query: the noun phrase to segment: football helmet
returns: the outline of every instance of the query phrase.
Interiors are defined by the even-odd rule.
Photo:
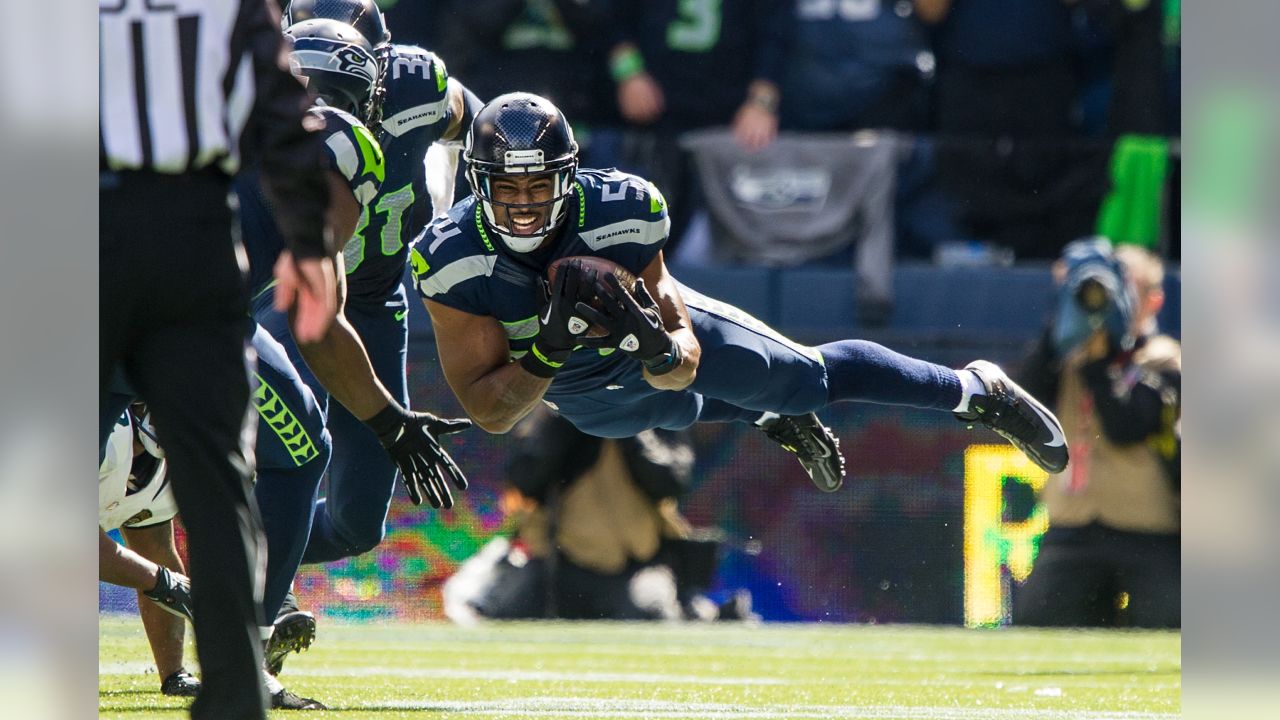
[[[129,414],[132,419],[136,438],[142,445],[146,452],[156,458],[161,459],[165,458],[164,450],[160,446],[149,411],[143,401],[135,400],[131,405]]]
[[[363,121],[369,121],[374,112],[380,73],[373,49],[369,42],[351,26],[331,19],[311,19],[296,23],[285,29],[284,34],[291,41],[290,62],[293,73],[304,78],[308,88],[327,105],[352,113]]]
[[[485,105],[475,116],[465,142],[464,159],[467,165],[466,175],[473,193],[481,204],[486,223],[512,252],[527,253],[538,248],[547,236],[563,224],[566,216],[566,203],[573,190],[578,162],[578,145],[568,122],[561,111],[548,99],[529,93],[518,92],[498,96]],[[496,178],[516,175],[550,175],[553,180],[553,194],[549,201],[527,204],[502,203],[494,200],[491,185]],[[494,210],[501,205],[510,213],[515,209],[549,207],[543,227],[529,235],[516,235],[510,227],[499,223]]]
[[[291,0],[283,10],[282,27],[286,28],[299,22],[318,18],[334,20],[347,24],[355,28],[377,50],[390,42],[391,34],[387,28],[382,12],[373,0]]]

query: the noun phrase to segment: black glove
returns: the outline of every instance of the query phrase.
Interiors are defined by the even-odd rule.
[[[194,622],[190,580],[184,575],[170,572],[165,566],[159,566],[155,586],[150,590],[143,593],[146,597],[171,614],[184,618],[190,622]]]
[[[577,261],[569,261],[559,266],[553,286],[542,280],[543,304],[538,314],[539,330],[528,353],[521,358],[521,364],[530,373],[543,378],[553,377],[570,356],[589,326],[576,310],[584,290],[594,286],[595,271],[586,269]]]
[[[583,303],[578,303],[576,311],[589,322],[607,328],[607,335],[597,338],[583,338],[582,345],[593,348],[614,347],[641,361],[652,374],[663,374],[672,370],[681,363],[679,347],[664,327],[659,306],[647,290],[643,279],[637,279],[634,291],[628,292],[613,274],[605,274],[602,282],[595,282],[596,294],[602,304],[599,311]]]
[[[424,497],[435,508],[452,508],[454,499],[442,475],[447,474],[454,485],[461,490],[468,488],[467,480],[448,453],[440,446],[438,438],[443,435],[461,431],[472,426],[470,419],[443,419],[429,413],[412,412],[393,402],[366,423],[377,435],[381,444],[398,467],[412,502],[416,505],[422,504]]]

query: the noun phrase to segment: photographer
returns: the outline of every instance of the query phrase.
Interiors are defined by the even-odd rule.
[[[507,469],[508,484],[499,501],[504,513],[516,526],[512,539],[498,538],[465,564],[444,586],[445,613],[454,621],[467,623],[485,619],[549,618],[635,620],[714,619],[745,619],[750,616],[749,595],[739,593],[719,608],[701,595],[713,581],[718,541],[690,526],[676,508],[676,499],[687,488],[695,459],[688,433],[652,430],[625,439],[604,439],[585,435],[561,417],[537,410],[516,426],[514,452]]]
[[[1054,400],[1073,455],[1065,471],[1048,479],[1042,498],[1050,518],[1033,571],[1014,596],[1014,622],[1023,625],[1180,627],[1179,421],[1180,417],[1180,346],[1176,340],[1157,333],[1155,317],[1163,302],[1163,269],[1158,258],[1139,248],[1125,245],[1114,251],[1104,238],[1071,242],[1054,270],[1060,288],[1057,316],[1025,367],[1023,386],[1038,397]]]

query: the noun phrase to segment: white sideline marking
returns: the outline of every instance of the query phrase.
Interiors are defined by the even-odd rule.
[[[870,720],[904,719],[909,720],[1096,720],[1174,720],[1180,714],[1127,711],[1083,711],[1036,709],[963,708],[949,707],[879,705],[863,706],[829,705],[769,705],[749,707],[719,703],[687,703],[645,700],[533,697],[524,699],[466,702],[460,701],[368,703],[364,706],[389,709],[445,711],[462,714],[515,714],[521,716],[584,717],[713,718],[743,719],[758,718],[844,718]]]
[[[463,670],[443,668],[420,668],[360,666],[340,668],[319,668],[291,667],[287,674],[291,676],[324,677],[358,677],[387,676],[405,678],[417,678],[504,681],[554,681],[600,683],[616,683],[620,682],[710,685],[787,685],[790,681],[768,677],[730,677],[677,675],[646,673],[624,673],[541,671],[494,669]],[[130,675],[154,672],[152,664],[143,662],[100,663],[99,675]]]
[[[288,671],[288,675],[303,677],[365,677],[384,676],[408,678],[498,681],[528,681],[586,683],[665,683],[686,685],[728,686],[765,685],[772,686],[805,684],[802,680],[767,677],[674,675],[670,674],[544,671],[487,668],[483,669],[466,669],[363,666],[337,668],[331,667],[301,667],[294,665]],[[152,664],[144,662],[115,662],[99,664],[99,675],[136,675],[155,672]],[[997,680],[931,678],[927,681],[931,685],[963,687],[989,686],[994,692],[1003,689]],[[879,685],[912,686],[919,685],[921,680],[886,677],[867,678],[866,684]],[[1081,680],[1068,683],[1071,688],[1096,687],[1110,687],[1115,683]],[[1144,686],[1149,689],[1176,688],[1181,686],[1180,682],[1149,683]]]

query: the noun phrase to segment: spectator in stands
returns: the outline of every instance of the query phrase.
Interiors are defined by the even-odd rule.
[[[935,60],[927,38],[928,29],[918,18],[916,5],[928,5],[926,0],[863,0],[855,3],[836,0],[794,0],[796,27],[783,86],[781,116],[783,130],[838,131],[867,128],[890,129],[918,133],[930,129]],[[931,256],[936,244],[956,237],[949,206],[937,185],[932,137],[903,135],[897,139],[900,145],[894,203],[895,247],[898,255]],[[879,308],[887,317],[888,304],[873,302],[866,307]]]
[[[983,241],[1012,250],[1017,258],[1053,259],[1070,240],[1092,233],[1106,181],[1107,146],[1077,140],[1075,128],[1077,81],[1073,64],[1071,6],[1081,0],[922,0],[916,4],[920,19],[936,25],[935,42],[938,70],[936,105],[938,177],[954,208],[961,241]],[[994,260],[1006,255],[988,248],[987,256]]]
[[[609,56],[609,70],[617,86],[617,108],[630,129],[649,131],[629,134],[620,152],[619,167],[649,177],[672,201],[672,246],[679,241],[700,201],[691,168],[678,143],[678,136],[687,130],[730,125],[739,144],[750,151],[768,146],[777,135],[782,81],[793,16],[789,0],[728,0],[696,3],[671,0],[614,3],[616,32]]]
[[[537,410],[516,427],[516,445],[507,470],[508,485],[501,498],[502,510],[517,523],[517,533],[511,544],[499,543],[500,556],[488,558],[483,550],[476,562],[469,561],[445,587],[446,612],[456,620],[478,616],[497,619],[558,617],[568,619],[678,619],[685,615],[684,605],[692,604],[692,585],[708,585],[714,564],[714,552],[702,554],[702,570],[689,573],[689,525],[676,508],[676,499],[689,483],[694,454],[686,434],[667,431],[646,431],[633,438],[614,440],[587,436],[563,418]],[[691,583],[689,575],[702,576]]]
[[[824,131],[869,128],[886,128],[914,131],[926,130],[929,110],[928,95],[934,72],[934,57],[928,45],[925,30],[915,13],[915,6],[928,0],[869,0],[842,3],[838,0],[793,0],[796,28],[783,85],[781,115],[783,129]]]
[[[1176,0],[1077,0],[1083,23],[1095,27],[1109,40],[1110,60],[1107,75],[1110,87],[1107,129],[1112,135],[1135,134],[1158,135],[1176,133],[1178,110],[1176,90],[1171,94],[1170,79],[1178,77],[1180,33],[1180,3]]]
[[[598,100],[611,95],[604,54],[608,51],[611,26],[605,0],[431,0],[432,12],[414,11],[415,18],[410,18],[408,9],[392,13],[393,17],[406,17],[414,27],[432,24],[431,33],[420,32],[435,43],[430,48],[449,61],[451,74],[465,78],[470,88],[482,99],[513,91],[528,91],[550,98],[578,123],[586,125],[617,121],[612,105]]]
[[[1050,522],[1031,575],[1014,596],[1014,620],[1016,624],[1084,626],[1180,627],[1180,347],[1176,340],[1158,333],[1154,319],[1163,301],[1163,268],[1155,255],[1134,246],[1122,246],[1113,253],[1105,240],[1074,242],[1054,271],[1062,285],[1058,316],[1027,364],[1024,386],[1040,398],[1055,399],[1073,458],[1064,473],[1050,477],[1042,496]]]
[[[1070,56],[1071,31],[1069,6],[1078,0],[917,0],[915,5],[921,20],[938,25],[934,42],[938,63],[937,129],[944,134],[1035,136],[1067,135],[1071,129],[1075,85]]]

